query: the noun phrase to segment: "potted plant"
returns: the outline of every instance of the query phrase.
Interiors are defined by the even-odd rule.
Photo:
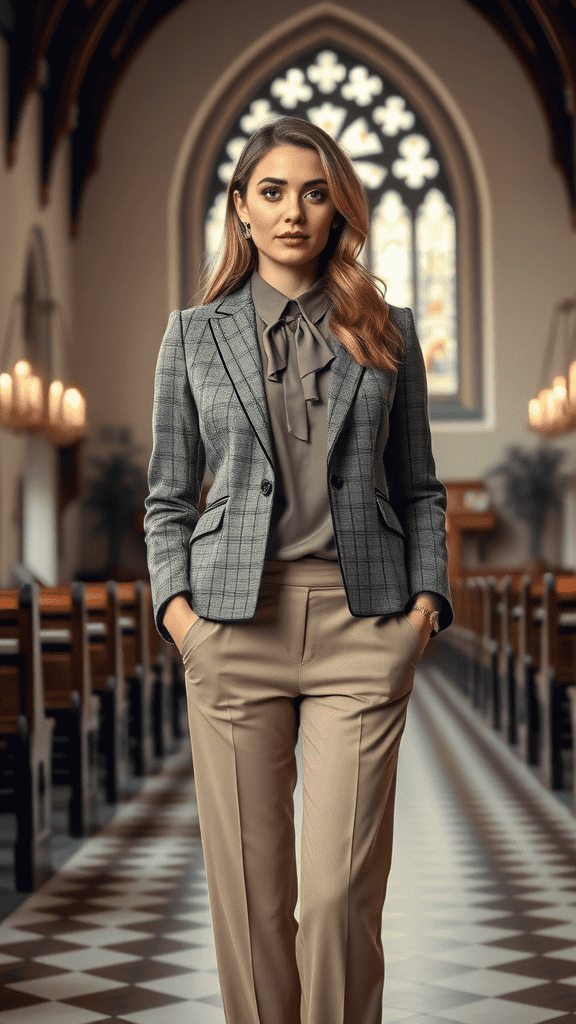
[[[108,563],[106,570],[107,578],[119,578],[122,574],[120,567],[123,542],[127,532],[134,530],[136,517],[142,505],[147,492],[147,482],[146,473],[134,459],[142,447],[137,445],[127,444],[114,451],[105,459],[93,457],[90,461],[98,471],[97,475],[87,481],[84,503],[86,507],[100,513],[93,530],[94,535],[100,532],[106,533],[108,548]]]
[[[532,572],[543,572],[546,567],[542,558],[542,541],[545,524],[550,510],[561,506],[563,488],[567,478],[559,469],[566,453],[560,449],[552,447],[545,442],[534,449],[526,449],[519,446],[508,447],[505,460],[491,469],[487,475],[500,477],[503,483],[504,507],[508,507],[515,517],[528,525],[530,561],[528,567]]]

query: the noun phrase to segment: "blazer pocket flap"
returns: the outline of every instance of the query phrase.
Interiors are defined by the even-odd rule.
[[[376,492],[376,498],[379,510],[386,525],[404,537],[405,535],[404,531],[389,501]]]
[[[226,507],[226,502],[205,511],[201,516],[192,535],[190,543],[192,543],[202,536],[215,531],[220,527]]]

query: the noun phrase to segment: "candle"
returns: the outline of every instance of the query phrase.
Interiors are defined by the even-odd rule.
[[[536,398],[529,401],[529,422],[532,427],[537,428],[540,426],[541,416],[541,408],[539,400]]]
[[[85,427],[85,410],[86,406],[85,399],[76,388],[68,388],[64,393],[62,399],[62,407],[64,423],[64,427],[74,429]]]
[[[560,420],[564,415],[567,392],[567,385],[566,378],[562,376],[558,376],[552,380],[552,399],[553,415],[556,420]]]
[[[50,384],[49,395],[49,421],[51,425],[59,425],[62,415],[62,398],[64,389],[61,380],[55,380]]]
[[[8,420],[12,412],[13,388],[12,376],[8,373],[2,373],[0,376],[0,415],[3,419]]]
[[[37,376],[28,376],[24,381],[27,391],[27,414],[30,422],[35,424],[41,421],[43,410],[43,391],[41,379]]]
[[[26,383],[26,379],[31,375],[31,364],[26,360],[21,360],[15,364],[12,373],[13,377],[14,397],[14,409],[17,416],[24,416],[28,408],[28,389]]]

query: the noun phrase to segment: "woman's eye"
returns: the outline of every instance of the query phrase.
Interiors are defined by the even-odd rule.
[[[271,187],[264,190],[262,194],[272,199],[276,198],[279,194],[279,190],[275,187]]]
[[[317,189],[308,192],[307,197],[313,199],[313,201],[321,201],[324,197],[324,193]]]

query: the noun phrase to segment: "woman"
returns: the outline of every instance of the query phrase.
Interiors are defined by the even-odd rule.
[[[157,630],[180,649],[185,668],[195,782],[222,995],[227,1024],[380,1024],[384,969],[380,935],[382,910],[390,864],[397,755],[416,666],[431,633],[452,623],[445,537],[445,490],[435,475],[428,419],[425,369],[410,310],[391,308],[357,259],[368,232],[365,194],[349,159],[324,131],[301,119],[286,117],[259,128],[243,149],[228,190],[224,250],[201,307],[172,312],[159,354],[155,383],[153,440],[145,528]],[[301,728],[304,794],[299,925],[293,916],[297,898],[293,796],[296,779],[295,746]],[[204,513],[197,511],[206,464],[215,476]]]

